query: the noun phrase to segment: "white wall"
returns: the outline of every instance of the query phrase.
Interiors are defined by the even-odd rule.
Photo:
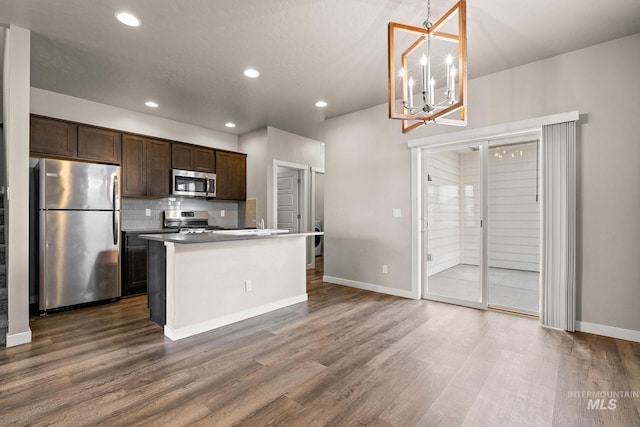
[[[267,127],[240,136],[238,141],[239,151],[243,152],[247,154],[247,198],[251,198],[256,199],[256,215],[258,219],[264,218],[266,224],[267,212],[267,189],[266,185],[268,164],[270,160],[268,158],[268,152]]]
[[[537,147],[535,143],[489,150],[488,199],[489,216],[488,221],[488,266],[540,272],[540,203],[536,200],[537,188]]]
[[[216,148],[238,151],[238,137],[234,135],[216,131],[185,123],[132,111],[87,100],[32,87],[31,92],[31,113],[62,119],[129,132],[150,136]]]
[[[582,112],[578,127],[578,228],[577,232],[578,264],[577,318],[584,322],[640,331],[640,311],[637,306],[640,296],[640,222],[637,218],[640,207],[640,193],[637,188],[640,178],[640,147],[638,143],[640,107],[640,34],[627,37],[469,81],[469,127],[480,127],[575,110]],[[410,153],[406,146],[407,140],[448,132],[457,132],[459,128],[440,126],[423,127],[406,135],[401,134],[399,122],[387,119],[387,104],[375,107],[325,121],[326,149],[326,187],[325,216],[327,221],[325,275],[379,286],[389,292],[407,291],[411,288]],[[394,207],[402,208],[403,217],[394,219],[391,214]],[[389,274],[381,274],[381,263],[389,264]]]
[[[479,246],[481,231],[480,224],[481,216],[480,212],[481,208],[480,177],[480,158],[479,151],[474,151],[468,150],[461,154],[461,194],[460,203],[463,243],[462,264],[479,265],[480,259]]]
[[[29,93],[30,77],[30,32],[22,28],[10,25],[5,34],[5,40],[3,100],[4,104],[3,117],[7,167],[8,202],[6,218],[7,222],[7,274],[8,296],[8,323],[7,346],[22,344],[31,341],[31,332],[29,326],[29,220],[27,213],[29,209]]]
[[[433,181],[426,183],[427,195],[427,216],[429,224],[427,235],[427,251],[431,258],[427,263],[427,275],[431,276],[461,263],[462,245],[461,203],[460,195],[461,185],[461,154],[455,151],[448,151],[439,153],[425,153],[423,165]]]
[[[273,160],[277,160],[305,165],[311,167],[324,168],[324,155],[322,142],[270,127],[266,127],[239,137],[239,151],[247,153],[247,197],[257,199],[257,218],[264,218],[269,227],[275,227],[271,213],[273,209]],[[308,191],[310,195],[310,182],[308,182]],[[312,225],[309,219],[308,224]]]
[[[306,165],[309,167],[324,168],[323,142],[322,142],[277,129],[272,127],[268,127],[268,153],[267,176],[267,208],[269,213],[273,212],[273,160],[277,160]],[[272,216],[267,214],[267,221],[271,226],[275,227]],[[308,231],[313,224],[311,218],[307,218],[307,223]],[[306,184],[307,194],[310,195],[310,178]],[[309,205],[307,209],[308,215],[310,215],[310,199],[308,200]]]
[[[325,199],[324,191],[325,186],[324,183],[325,175],[322,173],[315,173],[315,217],[312,219],[319,219],[324,225],[324,197]]]

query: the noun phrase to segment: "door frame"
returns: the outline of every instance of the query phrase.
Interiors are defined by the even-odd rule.
[[[291,190],[294,195],[295,202],[292,206],[292,209],[297,216],[293,220],[293,230],[296,234],[301,232],[302,219],[301,202],[300,198],[301,194],[301,187],[302,175],[300,170],[282,167],[278,167],[277,174],[277,180],[281,180],[282,174],[286,174],[295,179],[294,188]],[[275,228],[280,228],[281,221],[279,217],[280,210],[280,198],[276,197],[278,215],[275,220]],[[277,192],[277,196],[279,196],[281,190],[277,182],[275,188]]]
[[[466,143],[452,147],[423,147],[420,151],[420,158],[422,162],[422,156],[429,153],[436,153],[467,148],[479,148],[479,177],[480,183],[479,187],[480,225],[479,260],[480,273],[479,280],[481,300],[478,302],[458,299],[439,295],[429,294],[426,261],[423,256],[420,261],[422,265],[421,290],[422,298],[435,301],[481,309],[488,309],[488,303],[488,229],[486,220],[488,216],[487,192],[488,186],[488,155],[489,141],[485,140]],[[428,237],[427,216],[428,197],[426,192],[422,192],[422,211],[424,215],[423,225],[420,238],[423,253],[427,253],[428,247]],[[421,182],[425,183],[424,174],[421,170]]]
[[[315,223],[316,215],[316,182],[318,174],[325,175],[325,168],[311,167],[311,195],[310,193],[311,201],[311,224]],[[310,264],[312,267],[310,268],[315,268],[315,238],[311,240],[313,240],[312,251],[313,251]],[[324,230],[324,224],[323,226],[323,232]],[[324,245],[324,238],[323,243]]]
[[[281,167],[298,170],[302,172],[300,187],[300,195],[299,199],[301,220],[300,225],[300,232],[304,233],[309,231],[309,184],[310,166],[305,164],[295,163],[274,159],[272,164],[271,185],[271,218],[268,218],[268,223],[270,228],[277,228],[278,209],[277,192],[278,168]],[[311,239],[307,237],[306,260],[307,269],[313,268],[312,262],[313,248]]]

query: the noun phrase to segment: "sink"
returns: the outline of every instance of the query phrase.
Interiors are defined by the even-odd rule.
[[[274,234],[279,234],[288,233],[290,230],[282,229],[244,229],[240,230],[213,230],[212,233],[216,234],[220,234],[238,236],[264,236]]]

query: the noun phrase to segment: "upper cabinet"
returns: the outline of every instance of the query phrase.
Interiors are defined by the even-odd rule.
[[[187,144],[176,143],[172,143],[172,161],[171,159],[172,168],[177,169],[192,170],[193,166],[193,147]]]
[[[78,126],[77,147],[77,157],[81,159],[120,164],[121,156],[121,133],[105,129],[85,126]]]
[[[169,197],[171,192],[171,169],[181,169],[216,174],[217,191],[216,198],[220,200],[241,201],[246,200],[246,154],[217,149],[180,142],[174,142],[125,133],[118,131],[34,115],[30,117],[30,153],[36,157],[49,157],[80,160],[121,165],[122,195],[133,197]]]
[[[49,155],[59,157],[64,157],[75,158],[77,155],[77,125],[73,123],[36,116],[30,116],[30,150],[32,154],[39,155]]]
[[[187,144],[179,143],[172,143],[172,168],[176,169],[191,170],[195,171],[215,173],[215,159],[214,150],[209,148]]]
[[[89,160],[104,163],[120,164],[121,154],[121,136],[120,132],[53,119],[32,115],[30,119],[30,151],[33,156],[47,156],[71,159]]]
[[[122,142],[122,196],[131,196],[162,197],[169,195],[170,191],[171,147],[170,142],[133,135],[124,134]]]
[[[215,161],[215,154],[213,149],[208,148],[199,146],[194,146],[193,168],[195,171],[215,173],[216,172]]]
[[[221,200],[246,200],[246,154],[215,150],[216,177],[217,189],[216,199]]]

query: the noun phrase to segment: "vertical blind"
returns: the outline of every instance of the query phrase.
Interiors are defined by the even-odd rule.
[[[542,127],[542,230],[543,234],[541,276],[542,280],[541,301],[541,320],[543,325],[569,331],[575,331],[576,281],[576,131],[575,121],[571,121]]]

